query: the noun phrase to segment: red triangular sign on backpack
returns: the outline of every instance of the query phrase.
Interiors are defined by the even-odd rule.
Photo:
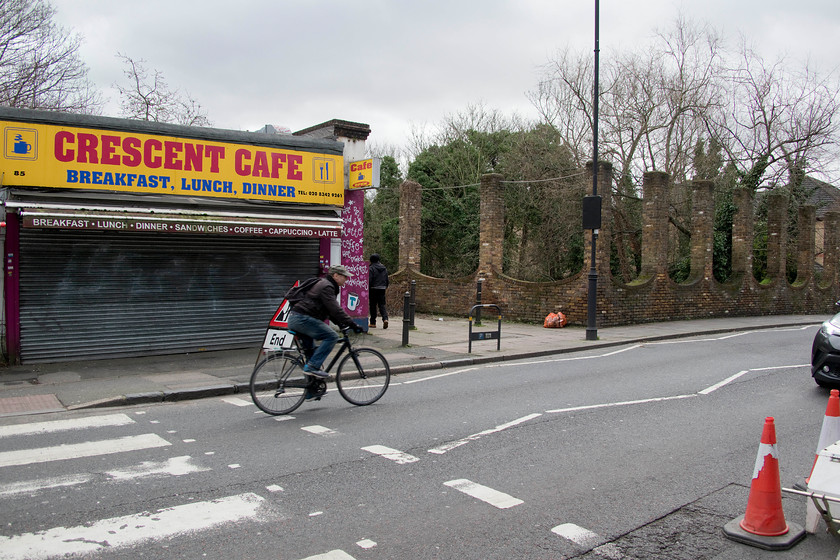
[[[288,329],[287,321],[290,310],[290,305],[288,300],[284,299],[275,313],[269,324],[269,328],[273,328]],[[294,287],[298,286],[301,283],[297,280],[293,286]]]

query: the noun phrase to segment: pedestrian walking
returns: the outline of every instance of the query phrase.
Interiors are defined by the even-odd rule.
[[[389,284],[389,277],[387,269],[382,263],[378,254],[373,254],[370,256],[369,279],[370,319],[369,328],[376,328],[377,311],[381,316],[383,329],[388,329],[388,316],[386,300],[386,290]]]

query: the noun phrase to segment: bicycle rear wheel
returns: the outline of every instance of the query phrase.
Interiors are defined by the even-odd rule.
[[[372,404],[382,397],[388,387],[390,379],[390,368],[384,356],[376,350],[365,348],[351,350],[341,361],[336,374],[336,384],[339,392],[343,398],[352,404],[362,406]]]
[[[279,353],[269,355],[258,363],[252,373],[249,386],[252,399],[257,407],[268,414],[275,415],[289,414],[299,407],[304,400],[306,388],[310,381],[303,371],[303,361],[299,355]]]

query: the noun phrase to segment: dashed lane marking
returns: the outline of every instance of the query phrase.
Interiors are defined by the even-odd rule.
[[[242,398],[234,397],[227,397],[219,399],[223,402],[234,405],[240,407],[252,406],[253,404],[252,400],[247,400]]]
[[[579,546],[586,549],[590,549],[597,554],[615,560],[622,560],[624,556],[618,547],[612,543],[608,543],[600,545],[605,539],[596,533],[572,523],[566,523],[552,528],[552,532],[564,538],[573,542]]]
[[[318,435],[335,435],[337,432],[323,426],[317,425],[310,426],[305,426],[300,429]]]
[[[365,447],[361,449],[374,454],[379,455],[398,464],[407,464],[419,461],[419,458],[399,451],[391,448],[379,445],[374,445]]]
[[[478,484],[466,479],[458,479],[446,482],[444,484],[461,492],[501,509],[506,509],[524,503],[523,501],[504,493],[482,485]]]
[[[341,550],[334,550],[326,553],[308,557],[301,560],[356,560],[352,556]]]

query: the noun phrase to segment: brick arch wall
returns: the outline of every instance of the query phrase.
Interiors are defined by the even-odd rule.
[[[712,260],[714,205],[711,182],[693,182],[692,234],[690,250],[691,272],[686,282],[677,284],[669,277],[667,260],[669,237],[668,206],[670,183],[668,174],[652,171],[643,178],[642,270],[638,277],[627,284],[611,275],[609,265],[610,188],[598,188],[602,196],[602,228],[596,241],[597,303],[597,326],[603,327],[655,321],[733,316],[830,313],[840,294],[838,267],[840,263],[840,214],[831,211],[826,217],[824,269],[819,278],[814,272],[814,242],[815,214],[813,206],[802,206],[798,218],[801,226],[797,249],[797,280],[792,284],[786,280],[787,230],[787,198],[771,194],[769,211],[768,278],[758,283],[752,275],[753,199],[751,192],[735,191],[734,202],[738,209],[733,220],[732,278],[724,284],[713,279]],[[388,294],[389,306],[398,315],[403,309],[403,295],[410,290],[411,280],[415,280],[416,312],[466,316],[474,303],[478,278],[483,278],[482,302],[499,304],[505,319],[540,322],[548,312],[561,310],[572,324],[587,325],[589,261],[580,273],[558,282],[528,282],[506,276],[501,270],[504,214],[501,177],[495,174],[482,177],[479,267],[473,275],[457,279],[433,278],[420,273],[421,185],[407,181],[401,188],[400,217],[400,267],[391,277],[392,287]],[[611,165],[599,161],[598,184],[611,184]],[[592,231],[587,231],[586,248],[590,247]],[[591,179],[594,166],[586,168]]]

